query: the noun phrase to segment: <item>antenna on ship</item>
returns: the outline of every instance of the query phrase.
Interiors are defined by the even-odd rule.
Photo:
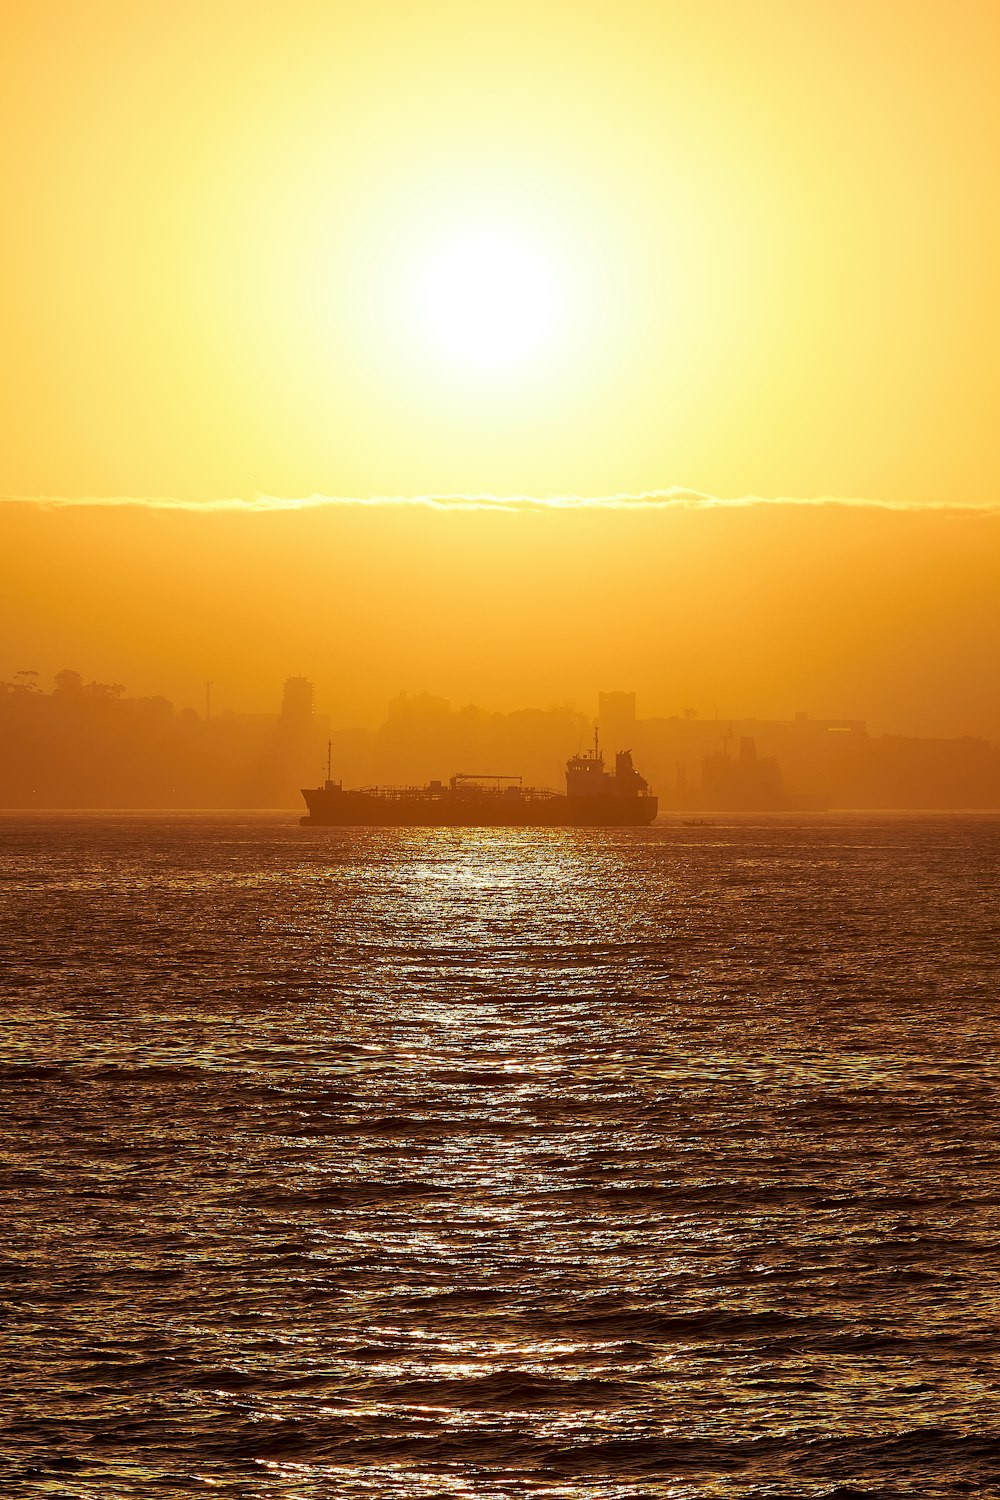
[[[332,778],[332,739],[328,739],[327,752],[327,781],[329,782]]]
[[[596,761],[599,757],[599,731],[597,723],[595,721],[594,738],[594,757]]]

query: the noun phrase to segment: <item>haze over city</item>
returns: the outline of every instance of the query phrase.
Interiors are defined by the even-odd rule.
[[[646,712],[789,718],[796,712],[865,719],[876,732],[1000,738],[1000,704],[991,669],[1000,656],[1000,518],[972,512],[755,504],[691,509],[679,501],[628,508],[457,510],[401,505],[312,507],[247,514],[123,508],[0,506],[0,578],[6,622],[0,678],[31,669],[47,684],[64,667],[202,712],[205,680],[212,680],[216,711],[270,711],[283,678],[298,671],[317,683],[317,703],[338,727],[376,724],[394,695],[424,691],[497,710],[570,702],[592,713],[598,689],[623,684],[638,691]]]

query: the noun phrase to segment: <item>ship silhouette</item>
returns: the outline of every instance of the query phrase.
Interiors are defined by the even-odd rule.
[[[377,786],[347,789],[331,778],[331,749],[328,745],[327,779],[321,787],[301,789],[309,813],[300,820],[303,826],[606,827],[650,824],[657,814],[658,800],[633,765],[630,749],[616,752],[614,770],[607,769],[596,730],[592,750],[569,757],[566,768],[566,792],[523,785],[521,776],[457,773],[447,783],[433,780],[424,786]]]

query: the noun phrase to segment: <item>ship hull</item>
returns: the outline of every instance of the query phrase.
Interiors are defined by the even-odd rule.
[[[445,795],[434,797],[396,793],[390,795],[319,788],[302,790],[309,812],[301,821],[303,826],[342,827],[604,827],[649,825],[657,815],[657,797],[613,795],[532,797]]]

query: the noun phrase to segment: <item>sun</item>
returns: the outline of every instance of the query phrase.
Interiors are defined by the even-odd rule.
[[[439,353],[468,368],[499,369],[526,363],[552,343],[559,312],[559,285],[552,262],[542,246],[514,232],[502,229],[477,227],[457,234],[428,254],[419,286],[419,318],[425,338]]]

